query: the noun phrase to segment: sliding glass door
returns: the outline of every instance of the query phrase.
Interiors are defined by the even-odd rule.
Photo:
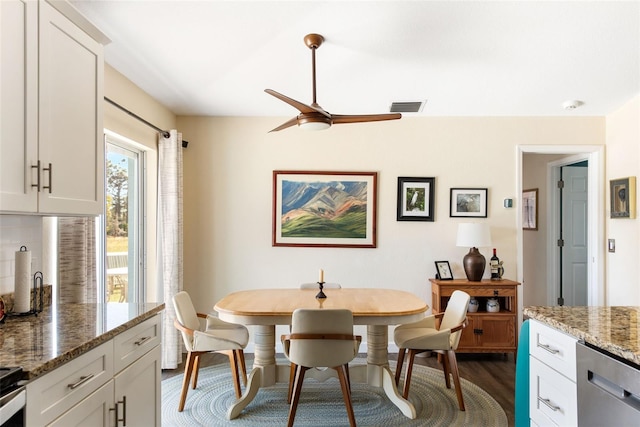
[[[106,249],[106,274],[105,293],[107,302],[125,302],[136,303],[145,301],[145,284],[144,213],[144,153],[127,140],[108,134],[106,138],[107,153],[106,158],[106,196],[105,219]]]

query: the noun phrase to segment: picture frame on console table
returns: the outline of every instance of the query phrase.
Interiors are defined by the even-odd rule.
[[[453,280],[453,275],[448,261],[435,261],[435,264],[437,272],[437,276],[436,278],[440,280]]]
[[[470,217],[487,218],[487,210],[488,188],[450,188],[450,217]]]
[[[636,216],[636,178],[635,176],[629,177],[612,180],[610,180],[610,214],[611,218],[623,218],[634,219]]]
[[[377,172],[294,171],[275,170],[273,174],[273,203],[272,246],[330,247],[375,248],[377,244],[376,234],[377,208]]]
[[[434,192],[435,177],[412,178],[410,177],[398,177],[397,204],[397,221],[425,221],[434,222],[434,204]]]

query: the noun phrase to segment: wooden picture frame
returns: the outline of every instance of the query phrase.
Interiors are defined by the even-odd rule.
[[[273,171],[273,205],[272,246],[376,248],[376,237],[377,205],[377,172],[292,171],[277,171]]]
[[[436,278],[440,280],[453,280],[453,274],[448,261],[435,261],[435,263],[437,274]]]
[[[487,218],[487,210],[488,188],[450,188],[450,217],[470,217]]]
[[[538,189],[533,189],[523,190],[522,197],[522,228],[525,230],[538,230],[538,205],[537,201],[538,197]]]
[[[410,177],[398,177],[397,202],[397,221],[434,221],[434,213],[435,209],[434,202],[434,193],[435,177],[429,177],[420,178]]]
[[[634,219],[636,216],[636,176],[610,180],[610,214],[611,218],[623,218]]]

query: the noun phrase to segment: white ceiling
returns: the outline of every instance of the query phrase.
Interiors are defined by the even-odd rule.
[[[640,0],[629,1],[342,1],[144,1],[70,0],[76,7],[113,41],[105,47],[105,61],[176,114],[218,116],[296,116],[296,109],[263,92],[268,87],[307,104],[311,102],[311,53],[302,40],[306,34],[314,32],[325,36],[325,43],[317,50],[318,104],[333,114],[387,113],[392,101],[427,101],[423,111],[404,116],[532,116],[604,115],[613,111],[640,92]],[[585,105],[569,112],[561,108],[564,101],[574,99],[583,101]]]

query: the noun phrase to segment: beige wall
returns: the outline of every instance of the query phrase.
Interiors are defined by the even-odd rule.
[[[256,287],[295,286],[299,283],[316,280],[318,268],[324,268],[326,280],[359,287],[389,287],[409,290],[430,301],[428,278],[434,275],[434,260],[449,260],[457,277],[464,277],[460,261],[468,249],[455,247],[456,226],[467,219],[449,218],[449,188],[454,187],[487,187],[489,191],[488,222],[491,226],[494,245],[505,264],[505,277],[515,278],[521,266],[516,266],[516,210],[519,206],[515,188],[516,145],[604,145],[606,140],[606,179],[640,175],[640,96],[607,117],[555,118],[405,118],[395,122],[335,126],[326,132],[306,133],[294,128],[274,133],[267,132],[288,118],[177,117],[107,65],[105,73],[105,95],[162,128],[178,128],[191,143],[185,151],[185,288],[193,294],[197,310],[207,310],[220,298],[232,291]],[[378,196],[378,249],[332,249],[271,247],[272,206],[272,173],[273,169],[375,171],[379,173]],[[617,252],[607,255],[607,304],[639,304],[640,227],[637,220],[608,220],[607,237],[616,239]],[[149,203],[149,277],[155,277],[155,131],[105,103],[105,127],[148,147],[150,158],[148,173],[152,192]],[[398,176],[436,177],[436,222],[396,222],[396,188]],[[514,209],[502,208],[502,199],[515,198]],[[539,298],[525,289],[525,297],[537,304]],[[490,255],[490,248],[481,248],[484,255]]]
[[[147,166],[146,176],[147,180],[147,228],[146,232],[147,256],[147,282],[149,287],[147,291],[147,297],[149,301],[159,301],[156,285],[156,233],[157,145],[158,135],[156,131],[112,105],[104,101],[104,128],[138,144],[140,149],[144,150],[146,154]],[[176,117],[172,112],[140,89],[109,65],[105,65],[105,88],[104,92],[106,97],[162,129],[171,129],[176,127]]]
[[[431,302],[428,277],[434,276],[434,260],[449,260],[456,277],[465,277],[460,263],[468,248],[455,247],[455,237],[458,223],[474,219],[449,218],[449,190],[453,187],[486,187],[489,191],[488,218],[479,220],[490,224],[494,246],[505,263],[505,278],[517,278],[516,249],[516,146],[522,144],[605,145],[605,119],[601,118],[408,118],[393,122],[334,126],[325,132],[309,133],[293,128],[272,134],[268,131],[288,118],[240,118],[178,117],[178,127],[191,143],[185,153],[185,287],[194,297],[197,309],[204,310],[228,293],[236,290],[259,287],[296,287],[300,282],[316,281],[318,268],[324,268],[326,280],[352,287],[389,287],[411,291]],[[378,202],[378,248],[372,249],[287,248],[271,246],[272,207],[272,170],[295,170],[376,171],[379,175]],[[435,177],[435,222],[396,222],[397,182],[398,176]],[[503,198],[515,198],[515,208],[503,208]],[[492,248],[480,248],[487,257]]]
[[[607,201],[606,205],[607,213],[607,238],[613,238],[616,242],[616,253],[607,253],[607,305],[640,305],[640,219],[610,219],[609,189],[608,180],[632,176],[640,179],[640,96],[636,96],[617,111],[607,116],[607,130],[606,134],[607,142],[606,151]],[[636,188],[636,202],[638,199],[638,188]]]

